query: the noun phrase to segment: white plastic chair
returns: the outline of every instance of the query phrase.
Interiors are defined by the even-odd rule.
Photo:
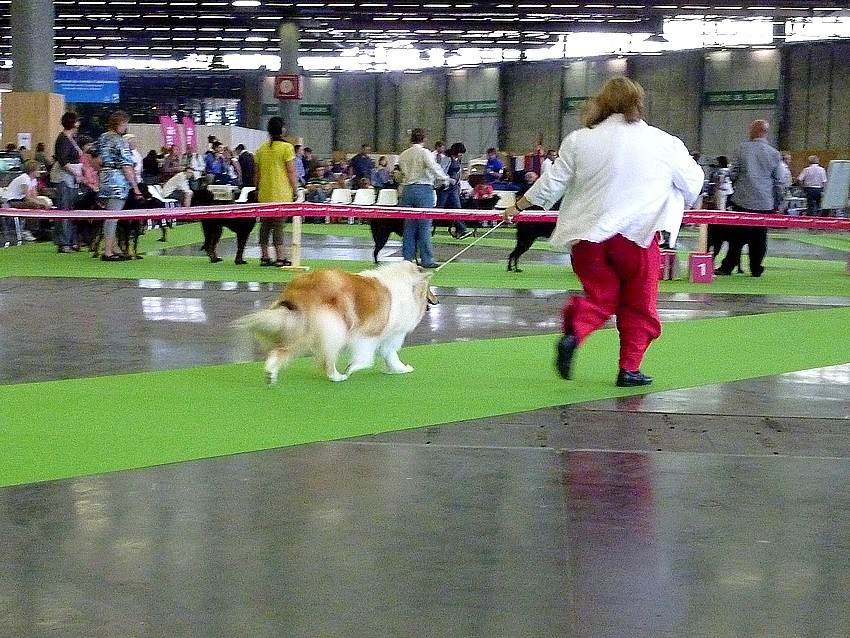
[[[353,205],[368,206],[374,205],[376,200],[376,191],[372,188],[361,188],[354,191]]]
[[[230,185],[213,184],[208,186],[208,190],[213,194],[215,201],[222,201],[233,202],[233,195],[234,187]]]
[[[503,210],[515,204],[516,200],[516,193],[512,191],[494,191],[493,194],[499,198],[495,205],[495,209],[499,210]]]
[[[377,206],[398,206],[398,190],[391,188],[380,189],[378,193],[376,203]]]
[[[331,192],[331,196],[329,202],[331,204],[350,204],[352,201],[352,190],[345,188],[336,188]]]
[[[248,203],[248,197],[251,192],[256,191],[256,187],[243,187],[240,192],[238,197],[234,203]]]
[[[168,198],[164,196],[160,186],[158,185],[148,185],[148,189],[152,197],[166,204],[166,208],[176,208],[179,204],[176,199]]]
[[[299,187],[296,192],[295,203],[301,203],[305,202],[306,198],[306,188]]]

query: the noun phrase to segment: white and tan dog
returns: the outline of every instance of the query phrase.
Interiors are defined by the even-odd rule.
[[[325,269],[299,275],[290,282],[277,301],[270,308],[242,317],[234,325],[249,332],[268,350],[265,368],[267,383],[276,383],[279,370],[301,354],[311,352],[331,381],[344,381],[355,371],[371,367],[377,354],[385,361],[387,374],[401,374],[413,371],[412,367],[401,362],[398,353],[406,337],[421,321],[430,298],[429,273],[411,262],[402,261],[383,265],[376,269],[354,274],[334,269]],[[345,351],[350,352],[350,363],[343,374],[337,370],[337,359]]]

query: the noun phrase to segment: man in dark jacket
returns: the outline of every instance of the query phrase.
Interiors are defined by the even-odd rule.
[[[248,152],[243,144],[239,144],[235,149],[237,156],[237,160],[241,169],[242,181],[242,186],[253,187],[255,182],[256,166],[254,156]]]

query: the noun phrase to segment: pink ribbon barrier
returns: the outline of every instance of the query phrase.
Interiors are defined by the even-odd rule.
[[[0,209],[0,216],[46,219],[75,219],[94,220],[117,219],[177,219],[189,221],[219,218],[296,216],[305,217],[352,217],[369,218],[416,219],[480,221],[501,221],[502,212],[491,210],[457,209],[449,210],[305,203],[259,204],[236,204],[204,207],[135,209],[123,211],[79,210],[66,211],[58,210]],[[850,231],[850,219],[842,218],[793,216],[773,214],[758,214],[708,210],[691,210],[684,213],[683,224],[716,224],[742,226]],[[557,220],[557,213],[550,211],[526,211],[516,216],[513,221],[544,222],[553,222]]]

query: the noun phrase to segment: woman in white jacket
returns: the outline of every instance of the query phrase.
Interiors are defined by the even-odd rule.
[[[653,380],[639,371],[648,345],[662,333],[656,307],[660,261],[658,231],[667,230],[674,244],[686,205],[691,205],[702,190],[704,174],[679,139],[643,122],[645,95],[640,85],[623,76],[609,80],[588,104],[584,128],[570,133],[562,143],[555,164],[504,214],[507,221],[533,204],[548,210],[562,197],[557,224],[550,241],[554,247],[571,251],[573,269],[583,285],[584,296],[573,296],[563,310],[563,336],[559,342],[556,367],[563,378],[570,378],[573,354],[577,346],[616,313],[620,338],[619,371],[615,384],[622,387],[647,385]]]

